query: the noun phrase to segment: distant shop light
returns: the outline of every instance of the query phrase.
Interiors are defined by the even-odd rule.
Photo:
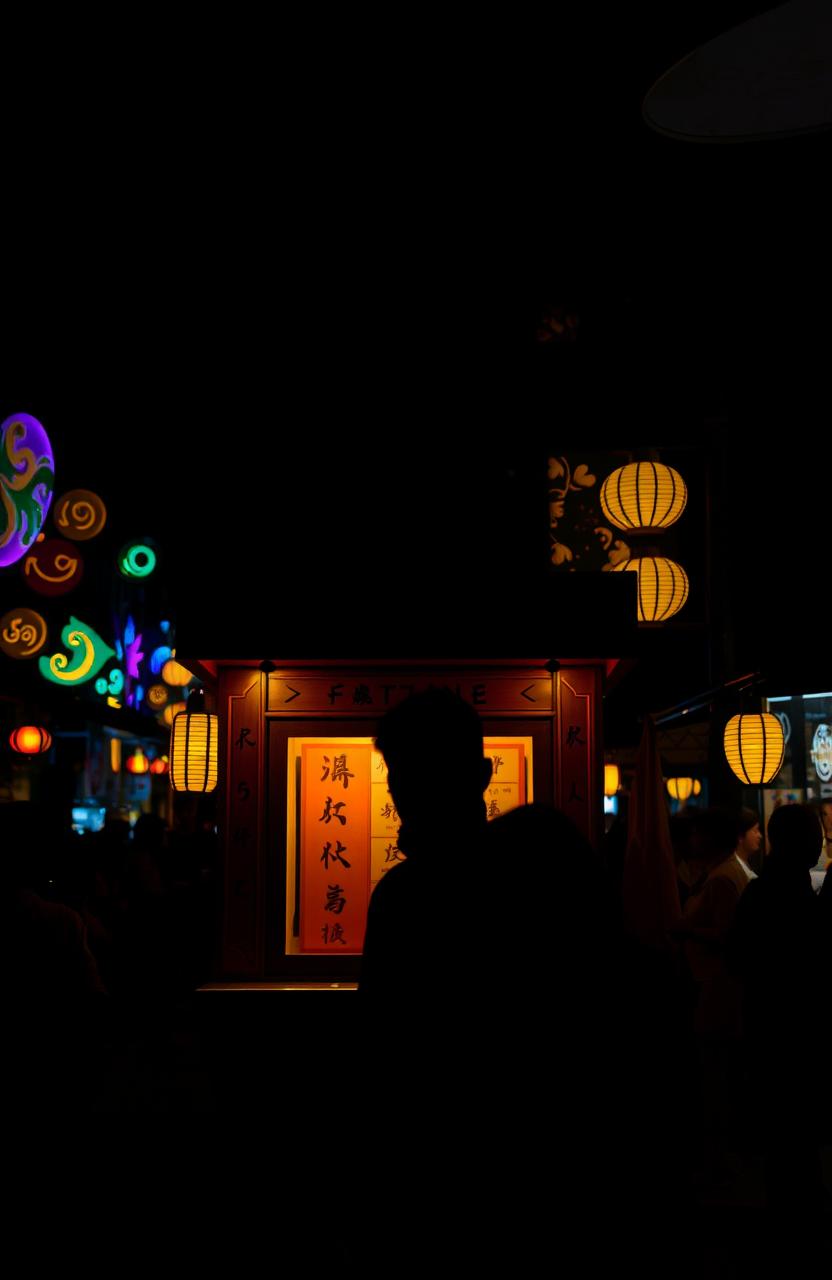
[[[726,724],[724,732],[724,750],[729,766],[740,781],[751,786],[762,786],[771,782],[779,772],[785,755],[785,743],[782,725],[777,717],[768,712],[735,714]]]
[[[122,746],[121,739],[114,737],[110,739],[110,763],[111,771],[116,774],[121,773],[122,763]]]
[[[142,775],[148,772],[150,768],[150,762],[148,758],[144,753],[141,747],[137,747],[134,753],[127,758],[126,763],[126,767],[129,772],[133,774]]]
[[[218,777],[218,716],[204,712],[204,690],[199,689],[191,692],[187,709],[174,717],[172,726],[170,752],[170,776],[172,788],[177,791],[209,793],[216,788]]]
[[[605,516],[616,528],[634,533],[668,528],[682,515],[687,502],[687,487],[682,477],[674,468],[658,462],[645,461],[630,463],[613,471],[604,481],[600,490],[600,501]]]
[[[687,601],[689,590],[689,580],[683,567],[674,561],[660,556],[645,555],[641,557],[632,557],[614,566],[612,572],[635,571],[638,575],[638,620],[642,623],[661,623],[678,613]]]
[[[604,796],[609,797],[613,796],[618,792],[620,785],[620,766],[614,764],[605,764],[604,769]]]
[[[31,755],[42,754],[50,749],[52,742],[51,734],[44,728],[39,726],[25,725],[16,729],[10,734],[9,741],[13,750],[19,754]]]

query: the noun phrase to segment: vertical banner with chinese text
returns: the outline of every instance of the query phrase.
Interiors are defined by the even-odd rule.
[[[300,860],[300,947],[303,952],[358,954],[362,949],[370,889],[371,780],[372,746],[328,741],[324,743],[302,745]]]

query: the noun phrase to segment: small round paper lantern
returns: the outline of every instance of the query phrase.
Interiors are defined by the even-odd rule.
[[[128,771],[134,774],[144,774],[148,772],[150,767],[150,762],[143,752],[141,747],[137,747],[135,753],[128,757],[126,761],[126,766]]]
[[[161,684],[154,684],[149,688],[146,696],[148,704],[152,707],[154,711],[159,711],[167,704],[169,697],[167,688]]]
[[[193,678],[192,673],[174,659],[170,658],[164,665],[162,669],[162,677],[166,684],[176,687],[182,687],[190,683]]]
[[[191,708],[204,706],[204,690],[198,690],[190,696],[188,709],[175,717],[172,726],[170,752],[170,780],[175,791],[210,792],[216,788],[218,777],[218,716]]]
[[[667,788],[668,792],[673,799],[683,803],[694,793],[694,780],[689,777],[676,777],[667,779]]]
[[[665,621],[676,614],[684,605],[689,595],[689,581],[685,571],[678,563],[663,557],[645,556],[637,558],[630,558],[614,566],[612,572],[635,571],[638,575],[638,621],[644,623],[657,623]]]
[[[681,475],[673,468],[659,462],[637,462],[618,468],[605,479],[600,490],[600,500],[605,516],[615,527],[634,533],[667,528],[677,520],[684,510],[687,500],[687,488]]]
[[[698,797],[701,793],[702,789],[701,783],[699,779],[693,779],[693,793],[694,797]]]
[[[746,713],[733,716],[724,727],[724,748],[727,761],[735,775],[747,785],[762,786],[772,781],[781,768],[785,753],[785,742],[782,726],[777,716],[767,713]]]
[[[10,735],[10,744],[15,751],[22,754],[31,755],[40,754],[49,750],[52,742],[51,734],[44,728],[37,726],[25,725],[14,730]]]
[[[175,703],[170,703],[165,707],[161,713],[161,720],[164,725],[171,727],[176,716],[186,710],[186,701],[179,701]]]
[[[608,797],[614,796],[618,792],[620,784],[620,767],[616,764],[605,764],[604,769],[604,795]]]
[[[168,773],[169,769],[169,762],[167,756],[158,756],[151,762],[150,769],[151,774],[156,776]]]
[[[732,716],[724,728],[723,743],[727,761],[741,782],[750,787],[763,787],[780,773],[786,750],[786,743],[781,722],[769,712],[747,712],[741,716]]]

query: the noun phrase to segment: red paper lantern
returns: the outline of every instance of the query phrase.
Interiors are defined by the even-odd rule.
[[[9,740],[12,747],[16,752],[29,755],[40,754],[48,751],[51,746],[52,740],[51,734],[44,728],[30,725],[26,725],[18,728],[11,733]]]
[[[129,756],[126,761],[126,766],[128,771],[134,774],[143,774],[147,773],[150,767],[150,762],[139,746],[133,755]]]

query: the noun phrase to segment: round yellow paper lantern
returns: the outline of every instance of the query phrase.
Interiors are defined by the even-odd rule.
[[[617,528],[634,533],[667,528],[677,520],[684,510],[687,500],[687,487],[681,475],[673,468],[659,462],[635,462],[618,468],[605,479],[600,490],[601,505],[606,518]]]
[[[616,764],[605,764],[604,769],[604,795],[608,797],[614,796],[618,792],[620,784],[620,767]]]
[[[752,786],[762,786],[772,781],[782,766],[785,753],[785,741],[782,725],[776,716],[766,713],[746,713],[733,716],[724,727],[724,750],[729,766],[740,781]]]
[[[689,580],[682,566],[668,558],[656,556],[631,557],[614,566],[612,572],[635,571],[638,575],[638,621],[644,623],[656,623],[665,621],[679,612],[686,602],[689,592]]]
[[[683,803],[687,801],[694,792],[694,780],[689,777],[674,777],[668,779],[666,784],[668,792],[673,799]]]
[[[44,728],[38,726],[26,725],[18,728],[10,734],[9,742],[15,752],[28,755],[40,754],[48,751],[51,746],[52,740],[51,734]]]
[[[174,659],[170,658],[164,665],[162,669],[162,679],[169,685],[176,687],[184,686],[190,683],[193,678],[192,673]]]

